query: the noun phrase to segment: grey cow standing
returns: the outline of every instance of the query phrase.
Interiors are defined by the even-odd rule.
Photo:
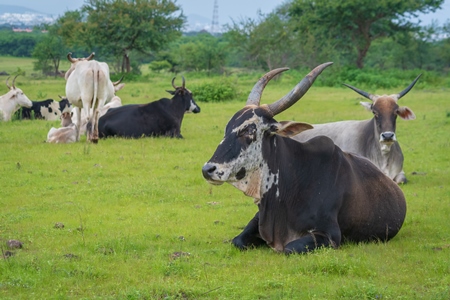
[[[371,161],[389,177],[399,184],[406,183],[407,179],[403,170],[403,165],[404,157],[396,136],[396,124],[397,116],[405,120],[411,120],[415,119],[415,115],[413,111],[407,107],[398,105],[398,100],[409,92],[415,84],[421,75],[419,75],[407,88],[398,94],[388,95],[373,95],[346,84],[345,85],[366,98],[370,99],[373,102],[360,102],[364,107],[373,113],[373,118],[367,120],[357,121],[356,120],[335,122],[322,124],[313,124],[313,129],[301,133],[293,137],[295,140],[303,142],[308,140],[315,136],[324,135],[332,139],[335,144],[340,147],[343,151],[357,154],[367,158]]]

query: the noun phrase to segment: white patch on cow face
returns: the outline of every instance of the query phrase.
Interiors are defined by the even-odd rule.
[[[187,112],[191,113],[192,112],[197,108],[197,105],[193,102],[195,101],[190,100],[190,106]]]
[[[396,136],[394,132],[384,132],[380,134],[379,142],[381,147],[381,151],[383,154],[387,154],[390,152],[391,148],[392,145],[397,141]]]
[[[213,184],[221,184],[224,182],[228,182],[249,196],[255,198],[257,203],[262,195],[268,191],[273,185],[278,183],[278,174],[271,174],[268,166],[262,156],[262,142],[264,133],[270,126],[263,122],[263,118],[254,114],[252,117],[246,120],[240,125],[232,130],[230,134],[223,139],[220,144],[221,147],[226,147],[227,143],[239,143],[241,148],[239,153],[230,160],[224,163],[216,163],[208,162],[207,165],[216,167],[210,175],[210,179],[206,179]]]

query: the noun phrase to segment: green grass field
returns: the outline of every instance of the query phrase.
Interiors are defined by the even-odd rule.
[[[449,90],[437,88],[432,90],[414,89],[399,102],[415,111],[417,119],[412,121],[397,120],[397,135],[405,156],[404,169],[410,182],[402,187],[409,205],[406,220],[399,234],[388,243],[346,244],[337,250],[323,249],[311,254],[286,256],[265,247],[242,252],[230,245],[230,240],[240,232],[257,210],[252,200],[230,185],[211,186],[202,178],[201,167],[211,156],[223,136],[224,127],[232,115],[243,106],[253,83],[242,81],[239,86],[241,96],[235,101],[227,103],[199,103],[202,113],[185,115],[182,127],[184,139],[148,138],[134,140],[120,139],[100,140],[98,145],[85,144],[85,138],[74,144],[48,144],[44,142],[49,128],[60,123],[37,120],[0,123],[0,240],[2,253],[13,252],[13,256],[0,259],[0,299],[450,299],[450,115]],[[278,116],[277,120],[293,120],[314,123],[348,119],[364,119],[372,116],[358,104],[363,99],[350,90],[342,88],[313,88],[297,104]],[[118,93],[125,103],[144,103],[168,95],[164,90],[171,89],[170,75],[150,79],[148,83],[129,83]],[[52,99],[64,93],[64,79],[33,80],[27,76],[17,78],[17,86],[23,89],[30,99],[37,99],[44,94]],[[293,87],[282,80],[268,84],[262,102],[272,102],[287,93]],[[22,249],[8,250],[5,242],[10,239],[18,239],[24,244]],[[188,87],[203,80],[186,78]],[[369,91],[375,93],[396,93],[405,87],[392,91]],[[57,222],[63,223],[65,228],[54,228]]]

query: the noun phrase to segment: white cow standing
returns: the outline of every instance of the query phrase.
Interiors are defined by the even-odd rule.
[[[0,120],[6,121],[10,121],[12,116],[21,106],[29,108],[32,106],[32,103],[20,88],[15,87],[15,81],[18,75],[16,75],[12,82],[12,86],[9,86],[8,81],[10,77],[6,78],[6,85],[10,91],[1,97],[0,95]]]
[[[97,144],[98,140],[98,111],[104,106],[106,102],[110,101],[114,95],[114,86],[109,77],[109,68],[106,63],[93,60],[94,52],[88,57],[75,59],[71,57],[71,53],[68,53],[67,58],[71,63],[71,67],[66,73],[65,77],[66,81],[66,96],[69,102],[77,108],[77,124],[81,124],[81,108],[88,117],[88,121],[92,123],[91,131],[87,132],[87,140]],[[77,127],[77,142],[81,136]]]
[[[122,106],[122,102],[120,97],[116,96],[114,96],[111,100],[111,101],[107,103],[99,110],[99,114],[98,118],[100,119],[109,109],[118,107]],[[87,116],[84,111],[81,111],[81,125],[79,125],[80,134],[84,134],[86,131],[88,121]],[[76,108],[72,108],[73,119],[78,120],[78,112]],[[115,91],[117,91],[123,88],[124,84],[117,85],[117,83],[113,83],[115,87]],[[92,110],[91,108],[91,112],[92,114]]]

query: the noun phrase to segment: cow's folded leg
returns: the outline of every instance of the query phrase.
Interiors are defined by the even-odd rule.
[[[233,245],[242,250],[246,249],[250,247],[256,247],[268,244],[261,238],[259,232],[259,211],[252,220],[248,224],[244,229],[242,233],[235,237],[232,241]]]
[[[309,234],[302,237],[287,244],[284,249],[284,254],[291,254],[296,253],[300,254],[305,253],[316,250],[317,248],[324,247],[331,247],[336,248],[339,246],[339,242],[333,241],[329,234],[317,232],[310,232]]]

